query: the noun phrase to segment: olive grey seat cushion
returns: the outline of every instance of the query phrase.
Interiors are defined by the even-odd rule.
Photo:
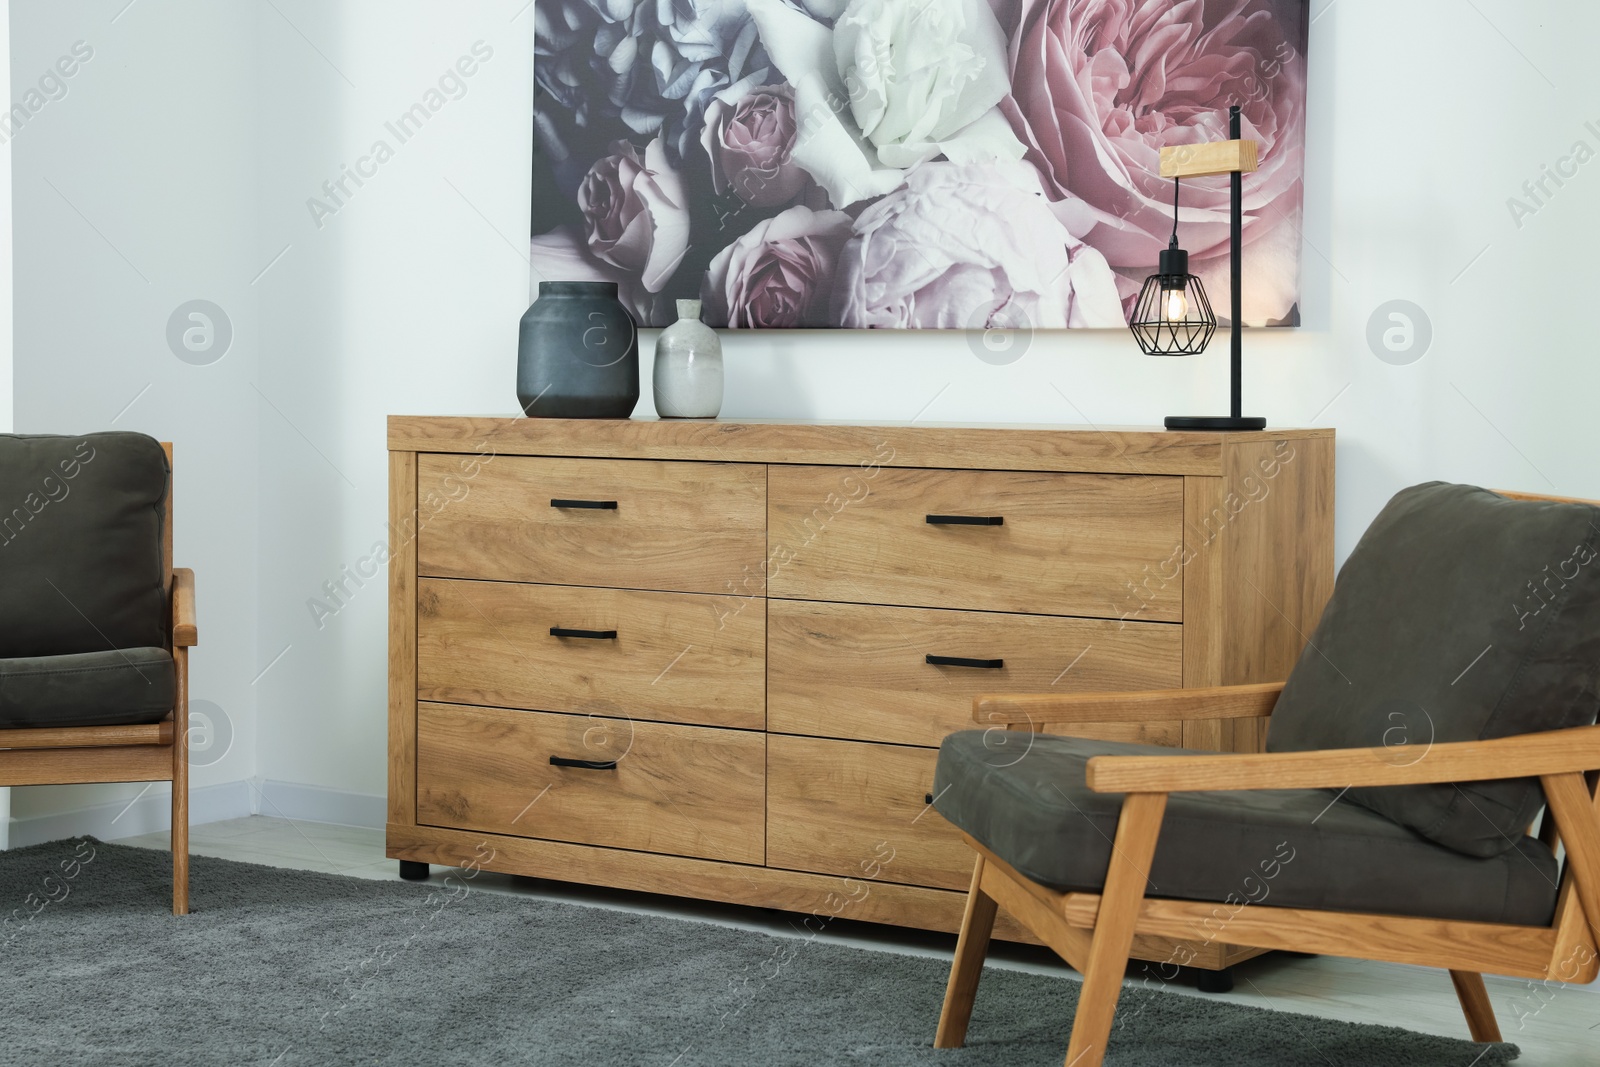
[[[1407,745],[1405,759],[1424,760],[1430,744],[1485,739],[1592,724],[1600,701],[1600,508],[1579,504],[1515,501],[1477,487],[1434,482],[1401,490],[1376,517],[1337,576],[1334,593],[1272,714],[1266,748],[1274,752]],[[1526,829],[1545,802],[1535,779],[1352,789],[1348,798],[1466,855],[1488,857],[1519,848]]]
[[[172,660],[167,650],[166,573],[162,547],[169,468],[159,441],[138,432],[109,432],[77,436],[0,435],[0,726],[45,725],[97,725],[157,721],[172,709]]]
[[[1529,836],[1491,858],[1469,857],[1428,840],[1376,812],[1323,789],[1177,793],[1170,795],[1147,887],[1150,896],[1219,902],[1219,929],[1233,909],[1246,903],[1528,925],[1547,925],[1554,915],[1559,871],[1551,851]],[[1027,877],[1058,890],[1099,891],[1107,874],[1123,796],[1093,793],[1084,785],[1087,759],[1100,754],[1193,755],[1187,750],[1046,735],[974,730],[948,735],[941,746],[934,785],[935,809]]]
[[[0,659],[0,728],[113,725],[160,722],[173,710],[175,691],[174,665],[171,654],[163,648],[137,648],[56,656]]]

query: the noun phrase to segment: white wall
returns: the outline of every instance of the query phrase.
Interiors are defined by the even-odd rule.
[[[8,137],[0,146],[0,432],[10,432],[12,428],[12,286],[11,221],[11,151]],[[9,0],[0,0],[0,84],[9,84]],[[10,824],[10,788],[0,787],[0,851],[8,847]]]
[[[0,144],[0,433],[12,430],[13,402],[12,366],[13,360],[12,316],[13,270],[11,242],[12,232],[12,179],[10,138],[6,137]],[[10,55],[9,0],[0,0],[0,84],[9,85]],[[0,848],[4,844],[5,812],[0,810]]]
[[[517,321],[526,305],[532,12],[512,21],[521,3],[441,4],[371,0],[334,5],[280,0],[279,7],[311,38],[308,44],[279,20],[261,27],[273,60],[263,62],[261,137],[276,147],[263,162],[259,205],[262,252],[292,249],[261,283],[263,382],[291,420],[262,420],[260,474],[262,530],[259,602],[262,655],[288,654],[261,682],[260,774],[268,779],[332,786],[375,797],[385,791],[386,586],[382,575],[351,591],[347,606],[319,626],[307,604],[386,537],[387,466],[385,417],[389,412],[503,410],[512,406]],[[493,50],[466,87],[403,145],[386,128],[480,40]],[[396,152],[333,216],[314,219],[306,203],[383,138]]]
[[[46,0],[16,0],[11,11],[12,99],[21,100],[79,42],[93,53],[65,81],[65,96],[46,100],[13,137],[16,279],[15,356],[16,424],[18,431],[73,433],[114,428],[139,430],[175,443],[175,560],[197,571],[197,606],[202,643],[192,659],[191,695],[222,708],[235,739],[225,758],[194,770],[195,819],[208,819],[209,787],[254,774],[257,552],[257,424],[265,405],[257,393],[256,290],[255,165],[263,149],[253,131],[255,5],[154,0],[57,3]],[[165,785],[21,788],[13,793],[14,844],[84,830],[113,835],[157,828],[166,821]],[[222,359],[203,367],[179,360],[167,343],[168,319],[180,303],[203,298],[222,306],[233,322],[233,343]],[[86,809],[85,823],[63,822],[57,813]]]
[[[255,732],[218,773],[335,790],[357,798],[271,786],[296,811],[369,819],[384,788],[384,583],[373,579],[319,630],[305,603],[384,535],[385,414],[513,412],[516,321],[525,306],[532,14],[523,1],[278,0],[275,6],[142,0],[114,27],[103,23],[122,2],[70,5],[73,16],[37,1],[17,4],[18,64],[28,70],[92,28],[114,61],[93,69],[18,156],[18,425],[99,427],[144,380],[159,383],[119,421],[189,442],[190,467],[180,446],[180,557],[199,568],[205,645],[196,653],[197,689]],[[1338,426],[1338,545],[1340,558],[1393,490],[1430,477],[1600,497],[1588,434],[1600,373],[1582,313],[1600,274],[1584,243],[1600,229],[1600,162],[1587,163],[1519,228],[1505,202],[1582,139],[1600,151],[1600,102],[1586,87],[1600,6],[1574,0],[1534,7],[1506,0],[1313,0],[1303,328],[1246,336],[1246,409],[1277,424]],[[1011,366],[980,361],[967,334],[793,333],[727,336],[727,415],[1150,424],[1167,414],[1222,411],[1226,347],[1191,361],[1145,360],[1122,331],[1039,334]],[[319,229],[305,205],[480,38],[495,57]],[[191,369],[166,354],[158,329],[174,304],[195,295],[218,300],[241,322],[235,351],[212,368]],[[1369,316],[1391,299],[1413,300],[1432,321],[1432,347],[1410,366],[1380,362],[1365,341]],[[153,278],[144,286],[40,179],[48,173]],[[249,278],[288,248],[254,287]]]

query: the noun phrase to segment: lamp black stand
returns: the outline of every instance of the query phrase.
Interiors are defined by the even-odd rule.
[[[1168,416],[1165,420],[1165,428],[1176,430],[1228,431],[1260,430],[1266,427],[1266,418],[1242,416],[1242,315],[1241,285],[1242,263],[1242,173],[1236,169],[1230,173],[1231,195],[1230,213],[1231,353],[1231,414],[1227,416]],[[1229,132],[1233,142],[1241,139],[1240,108],[1235,105],[1230,107]]]

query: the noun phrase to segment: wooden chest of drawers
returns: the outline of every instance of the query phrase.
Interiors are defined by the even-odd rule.
[[[391,417],[390,857],[415,862],[477,865],[511,873],[765,906],[811,914],[955,930],[973,857],[928,802],[937,745],[948,732],[972,728],[971,697],[984,692],[1096,691],[1246,683],[1286,677],[1332,589],[1333,431],[1291,430],[1236,435],[1077,428]],[[1089,736],[1212,749],[1258,748],[1254,724],[1151,722],[1083,727]],[[1190,946],[1202,967],[1231,962],[1227,945]],[[1140,953],[1165,960],[1171,946],[1149,943]],[[1025,936],[1002,921],[999,936]]]

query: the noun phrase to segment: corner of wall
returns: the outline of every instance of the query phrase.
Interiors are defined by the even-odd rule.
[[[11,432],[13,427],[12,314],[12,244],[11,147],[8,138],[0,147],[0,432]],[[10,86],[9,41],[9,0],[0,0],[0,84]],[[10,787],[0,787],[0,852],[9,847],[10,829]]]

